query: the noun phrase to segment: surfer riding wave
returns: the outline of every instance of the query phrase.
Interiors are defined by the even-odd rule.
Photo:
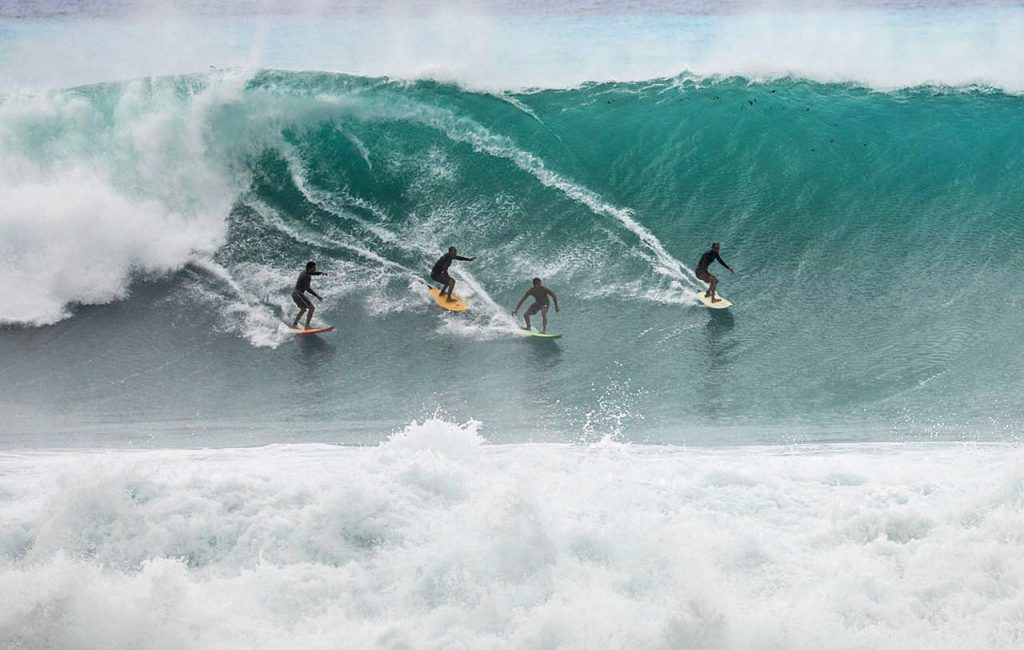
[[[718,278],[709,272],[708,268],[710,264],[716,261],[734,274],[734,270],[720,257],[720,246],[719,242],[714,242],[709,250],[702,255],[696,267],[695,274],[698,279],[709,284],[709,288],[705,294],[713,303],[721,301],[721,299],[716,297],[716,290],[718,282]]]

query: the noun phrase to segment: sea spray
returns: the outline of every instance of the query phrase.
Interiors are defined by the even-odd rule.
[[[378,446],[277,445],[252,449],[20,453],[0,457],[0,515],[6,523],[0,545],[0,639],[5,645],[229,647],[399,643],[417,646],[530,647],[772,647],[1013,648],[1020,638],[1021,521],[1021,452],[1005,445],[838,445],[696,450],[603,442],[593,446],[483,444],[484,426],[433,419],[414,423]]]

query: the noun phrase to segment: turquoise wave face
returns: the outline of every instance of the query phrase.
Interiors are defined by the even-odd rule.
[[[580,439],[615,433],[633,441],[712,442],[921,436],[1013,438],[1024,418],[1020,401],[1024,220],[1024,99],[995,92],[917,89],[885,94],[843,85],[679,79],[492,95],[432,82],[407,83],[315,73],[264,72],[240,81],[228,75],[150,80],[54,93],[39,105],[9,98],[0,108],[4,142],[38,184],[57,183],[86,166],[104,195],[95,205],[122,215],[91,230],[89,244],[69,261],[60,248],[95,215],[64,210],[25,236],[6,273],[33,258],[53,259],[63,272],[43,281],[37,299],[4,320],[31,325],[67,318],[52,327],[6,330],[0,340],[4,400],[16,416],[13,431],[81,429],[89,421],[120,440],[148,421],[175,431],[262,440],[338,439],[355,442],[436,410],[486,422],[490,439]],[[330,273],[313,284],[326,298],[316,317],[338,328],[329,338],[296,341],[279,323],[294,311],[287,291],[308,258]],[[562,308],[550,328],[564,335],[557,344],[519,337],[510,312],[535,275],[557,292]],[[452,268],[474,308],[464,315],[441,313],[425,294],[430,265],[450,244],[479,259]],[[736,273],[716,269],[733,310],[716,314],[696,306],[693,265],[714,240]],[[82,291],[68,278],[99,259],[109,264],[90,286],[111,283],[105,292]],[[124,229],[144,206],[147,227]],[[4,187],[25,190],[8,168]],[[110,303],[130,279],[131,298]],[[65,409],[53,414],[54,392]]]

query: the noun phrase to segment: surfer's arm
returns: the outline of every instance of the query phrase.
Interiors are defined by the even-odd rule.
[[[554,304],[554,306],[557,313],[559,310],[558,300],[556,295],[552,290],[548,289],[547,288],[547,293],[552,297]]]
[[[518,311],[518,310],[529,295],[529,292],[525,292],[523,296],[518,302],[515,308],[512,312],[514,316]]]
[[[323,300],[322,296],[314,291],[311,287],[309,290],[319,301]],[[310,274],[311,275],[327,275],[327,272],[317,271]]]
[[[716,259],[720,264],[726,268],[732,273],[735,271],[720,257],[721,256],[716,254]]]
[[[471,257],[455,256],[454,258],[455,260],[466,261],[474,261],[476,257]]]

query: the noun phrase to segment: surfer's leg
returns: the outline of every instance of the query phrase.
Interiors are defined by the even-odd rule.
[[[534,302],[524,313],[524,318],[526,322],[527,329],[531,329],[530,317],[535,315],[540,309],[537,302]]]
[[[292,323],[292,328],[294,329],[298,327],[298,323],[302,316],[310,305],[309,301],[300,293],[293,292],[292,297],[295,304],[299,307],[299,311]]]
[[[711,298],[711,302],[716,302],[716,289],[718,282],[718,278],[714,275],[710,275],[710,286],[708,292],[704,295]]]
[[[447,290],[448,301],[452,301],[452,294],[454,290],[455,280],[449,277],[447,286],[448,292]]]
[[[697,279],[703,282],[710,283],[710,275],[705,271],[700,271],[696,273]],[[709,297],[709,289],[704,292],[705,297]]]
[[[448,283],[451,277],[446,273],[431,274],[431,280],[439,284],[439,291],[438,296],[443,297],[448,287]]]
[[[308,312],[306,320],[306,329],[310,329],[311,320],[313,316],[315,309],[311,304],[308,309]]]
[[[548,307],[544,306],[541,310],[542,320],[542,328],[541,333],[546,334],[546,332],[548,321],[547,315],[548,311]]]

